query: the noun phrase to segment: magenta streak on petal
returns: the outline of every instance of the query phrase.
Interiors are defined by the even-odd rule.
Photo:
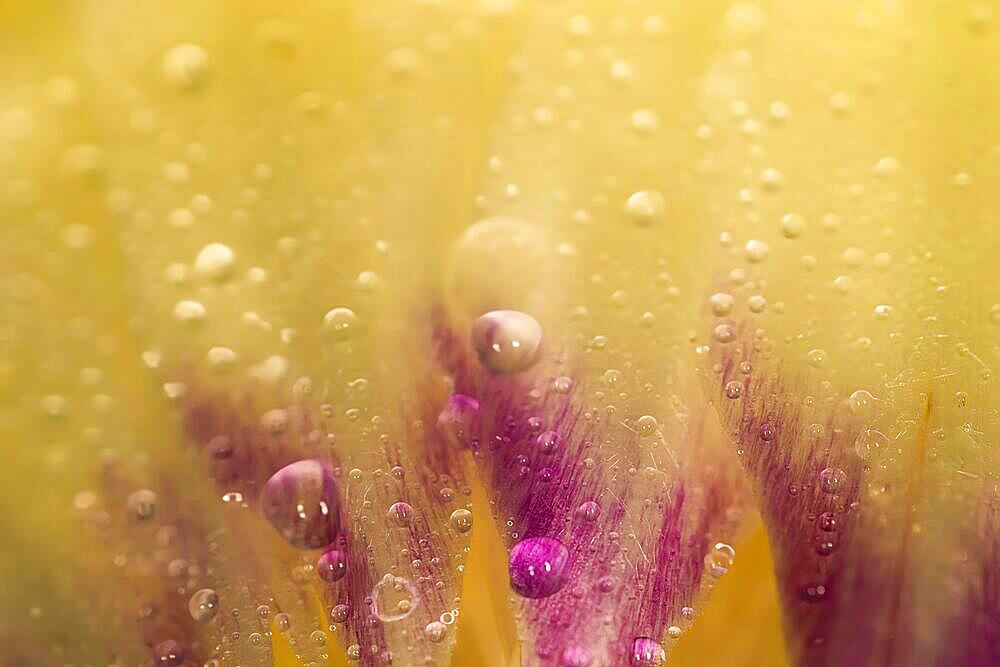
[[[711,465],[692,466],[690,474],[644,484],[639,437],[632,429],[584,418],[581,403],[587,389],[578,377],[568,392],[553,391],[551,380],[539,386],[525,384],[522,379],[490,374],[479,366],[460,335],[442,325],[435,333],[439,358],[454,380],[456,392],[474,397],[480,403],[479,435],[472,440],[472,454],[486,485],[498,522],[514,521],[506,537],[508,549],[525,539],[539,537],[556,538],[569,549],[570,575],[564,587],[550,596],[531,599],[519,596],[512,598],[521,621],[522,660],[525,665],[555,665],[565,655],[571,660],[588,654],[596,665],[626,665],[635,637],[648,636],[661,641],[669,624],[681,624],[680,608],[694,603],[702,582],[704,557],[711,547],[713,533],[723,527],[727,510],[739,504],[739,470],[730,477]],[[550,454],[538,446],[538,435],[548,429],[558,434],[559,442]],[[586,519],[576,515],[576,508],[588,501],[597,501],[601,512]],[[703,420],[696,413],[686,437],[702,438]],[[627,522],[628,535],[617,534]],[[609,440],[610,453],[599,446]]]

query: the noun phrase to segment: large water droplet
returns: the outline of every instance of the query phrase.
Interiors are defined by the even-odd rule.
[[[323,553],[318,559],[315,567],[319,577],[324,581],[331,583],[338,581],[344,577],[347,571],[347,559],[346,555],[342,550],[336,549],[332,549]]]
[[[481,363],[493,373],[504,374],[512,374],[521,372],[531,367],[538,359],[542,338],[542,329],[538,322],[528,314],[519,311],[507,310],[489,311],[477,319],[471,329],[471,343]]]
[[[288,465],[274,473],[264,486],[261,496],[261,506],[263,514],[279,533],[294,547],[305,549],[321,548],[331,543],[338,533],[340,524],[338,495],[336,485],[329,467],[323,462],[307,458]]]
[[[558,540],[546,537],[526,538],[515,545],[511,551],[509,559],[509,575],[512,589],[521,596],[529,598],[543,598],[553,595],[564,586],[568,578],[570,568],[569,553],[566,547]]]
[[[210,588],[205,588],[197,591],[190,597],[188,606],[189,612],[193,619],[197,622],[203,624],[209,623],[217,614],[219,606],[219,597],[215,590]]]

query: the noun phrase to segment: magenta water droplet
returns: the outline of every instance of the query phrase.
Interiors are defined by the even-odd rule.
[[[347,571],[347,559],[346,555],[342,550],[336,549],[331,549],[322,554],[317,561],[316,568],[319,577],[326,582],[331,583],[338,581],[344,577]]]
[[[629,654],[629,664],[633,667],[660,667],[665,664],[666,658],[666,654],[663,647],[660,643],[649,637],[642,636],[634,639],[631,646]]]
[[[569,553],[566,547],[558,540],[546,537],[526,538],[515,545],[511,551],[509,559],[509,575],[512,589],[521,596],[529,598],[542,598],[550,596],[562,589],[568,578],[570,568]]]
[[[272,525],[293,547],[304,549],[322,548],[334,541],[340,526],[338,491],[329,466],[319,460],[307,459],[295,462],[280,469],[265,483],[261,496],[261,511]]]
[[[551,454],[559,447],[560,441],[560,435],[554,431],[545,431],[537,436],[536,441],[536,445],[543,454]]]

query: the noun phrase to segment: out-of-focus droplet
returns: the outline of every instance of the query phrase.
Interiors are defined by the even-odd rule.
[[[205,588],[197,591],[189,598],[188,609],[191,616],[196,622],[203,624],[207,624],[217,615],[219,607],[219,597],[215,590],[210,588]]]
[[[651,415],[641,415],[636,422],[636,429],[641,437],[648,438],[656,435],[658,431],[659,426],[656,418]]]
[[[195,258],[194,269],[201,275],[214,280],[224,280],[231,274],[235,261],[235,254],[230,247],[221,243],[210,243],[203,247]]]
[[[157,497],[153,491],[146,489],[140,489],[130,494],[127,499],[126,504],[128,508],[137,519],[144,521],[152,518],[155,514]]]
[[[499,374],[514,374],[529,369],[538,359],[542,340],[542,328],[534,318],[524,312],[508,310],[489,311],[478,318],[472,326],[471,335],[472,345],[481,363],[491,372]]]
[[[439,414],[437,422],[438,430],[450,444],[458,448],[465,448],[470,446],[470,442],[476,431],[479,412],[479,402],[475,399],[462,394],[452,394],[445,406]]]
[[[314,549],[326,546],[334,540],[340,528],[340,505],[337,488],[332,473],[326,464],[318,460],[306,459],[285,466],[272,475],[265,484],[261,496],[261,508],[264,515],[276,530],[294,547],[304,549]]]
[[[182,667],[185,663],[186,657],[186,653],[180,643],[174,640],[167,640],[157,643],[152,650],[152,662],[155,667]]]
[[[550,596],[562,589],[568,578],[570,568],[569,553],[566,547],[558,540],[546,537],[536,537],[525,539],[517,543],[511,551],[508,564],[511,587],[519,595],[529,598],[542,598]]]
[[[345,307],[336,307],[329,310],[324,316],[324,326],[332,335],[336,340],[347,340],[353,333],[353,329],[356,325],[357,321],[357,317],[352,309]]]
[[[209,59],[207,51],[199,45],[186,43],[174,46],[164,54],[162,65],[162,71],[168,82],[180,89],[193,90],[203,85],[207,78],[208,73]]]
[[[645,226],[660,222],[663,218],[666,207],[666,200],[661,192],[654,190],[641,190],[631,194],[627,199],[624,208],[629,217],[638,225]]]

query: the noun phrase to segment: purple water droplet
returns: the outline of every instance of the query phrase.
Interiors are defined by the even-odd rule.
[[[474,436],[478,420],[480,407],[477,399],[461,394],[452,394],[439,414],[437,424],[439,431],[447,440],[450,444],[458,448],[464,448],[469,447],[470,441]]]
[[[515,545],[511,551],[509,559],[509,575],[512,589],[521,596],[528,598],[542,598],[550,596],[562,589],[568,578],[570,568],[569,553],[566,547],[558,540],[546,537],[526,538]]]
[[[293,547],[303,549],[321,548],[333,542],[339,530],[340,525],[338,492],[330,468],[322,461],[311,459],[296,461],[280,469],[265,483],[261,496],[261,511],[272,525]]]
[[[536,440],[536,444],[541,452],[544,454],[551,454],[557,449],[560,443],[560,436],[554,431],[545,431],[537,436]]]
[[[324,581],[331,583],[335,582],[343,578],[347,571],[347,558],[345,553],[338,549],[331,549],[322,554],[317,561],[316,568],[319,577]]]
[[[666,658],[666,654],[664,649],[660,643],[649,637],[641,636],[633,640],[629,655],[629,664],[633,667],[659,667],[665,664]]]

